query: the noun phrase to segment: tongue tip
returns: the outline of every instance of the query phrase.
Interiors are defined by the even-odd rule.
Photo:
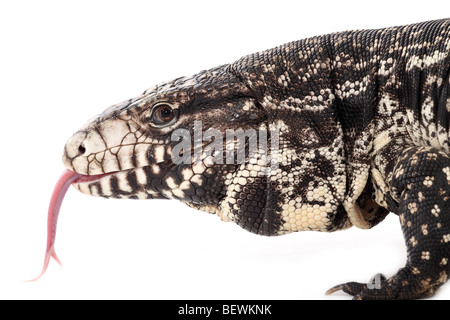
[[[62,264],[55,251],[54,249],[51,255],[52,258],[58,263],[61,268],[62,266]]]
[[[58,263],[61,268],[62,266],[62,264],[55,251],[53,246],[51,246],[47,251],[45,255],[44,264],[41,272],[37,277],[30,280],[26,280],[26,282],[33,282],[41,278],[45,273],[49,265],[50,261],[51,257],[52,258]]]

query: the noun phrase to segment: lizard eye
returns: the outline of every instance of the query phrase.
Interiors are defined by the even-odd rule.
[[[176,117],[176,113],[174,109],[170,106],[166,104],[161,104],[153,108],[152,116],[151,117],[151,121],[157,126],[161,126],[169,124],[173,122],[173,121]]]

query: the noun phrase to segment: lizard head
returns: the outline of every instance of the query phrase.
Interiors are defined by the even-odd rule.
[[[225,141],[226,131],[234,130],[246,132],[250,128],[257,130],[265,123],[266,113],[258,104],[252,93],[230,70],[227,65],[198,73],[191,77],[180,78],[156,86],[137,97],[107,108],[103,113],[89,121],[69,139],[64,149],[63,162],[67,168],[82,175],[73,185],[84,194],[112,198],[153,199],[161,198],[178,199],[196,208],[219,214],[221,201],[227,196],[227,184],[242,163],[236,163],[237,153],[226,161],[226,153],[236,149],[239,141],[230,148]],[[249,161],[247,153],[243,162]],[[243,142],[248,144],[249,137]]]

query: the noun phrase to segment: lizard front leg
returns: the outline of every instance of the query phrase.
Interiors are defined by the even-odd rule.
[[[330,289],[328,293],[340,290],[353,295],[355,299],[413,299],[427,297],[433,295],[440,286],[446,282],[450,269],[450,158],[445,153],[434,148],[426,147],[412,147],[403,151],[395,161],[390,178],[389,185],[393,196],[398,202],[398,212],[402,229],[407,247],[407,261],[405,266],[389,279],[383,279],[378,286],[352,282],[343,284]]]

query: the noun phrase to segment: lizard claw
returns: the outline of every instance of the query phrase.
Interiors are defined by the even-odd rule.
[[[337,285],[329,289],[325,292],[325,295],[330,295],[338,291],[339,291],[343,290],[344,286],[344,284],[339,284],[341,285]]]

